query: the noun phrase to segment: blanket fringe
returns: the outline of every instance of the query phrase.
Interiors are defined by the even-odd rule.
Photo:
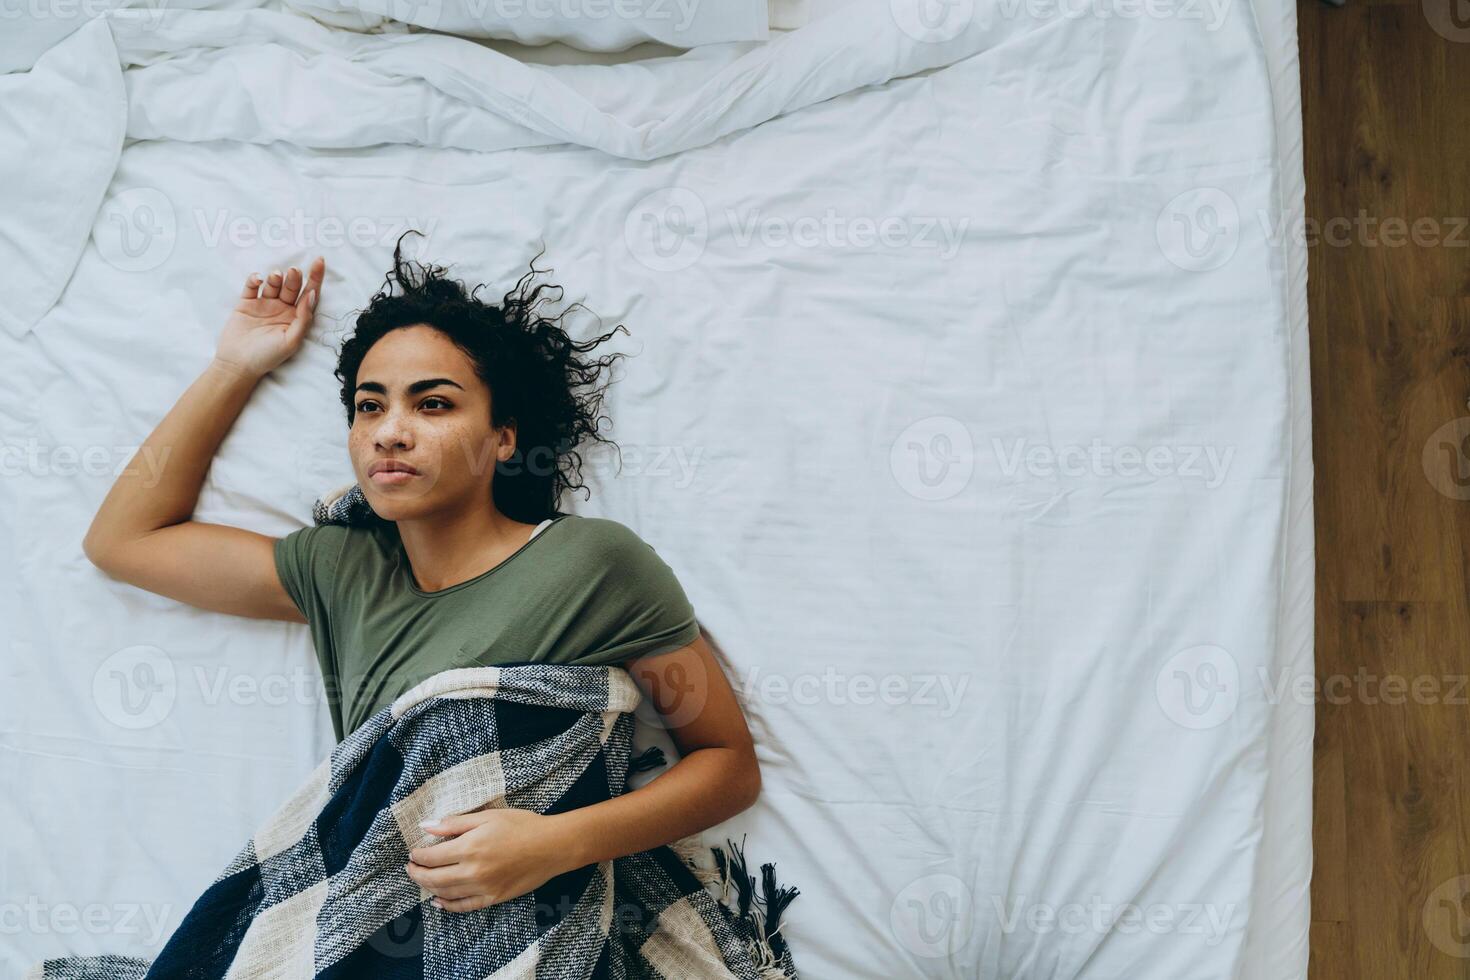
[[[796,886],[781,886],[776,879],[774,863],[761,864],[760,888],[749,871],[744,849],[745,836],[738,845],[728,837],[725,844],[706,847],[700,834],[694,834],[668,845],[708,890],[733,913],[740,927],[739,931],[748,948],[761,980],[793,980],[797,976],[789,950],[781,933],[782,915],[790,904],[800,893]],[[709,867],[700,860],[706,853],[713,856],[714,867]]]
[[[781,933],[782,915],[790,904],[800,893],[795,886],[782,886],[777,882],[774,863],[762,864],[759,890],[754,876],[750,874],[744,850],[745,836],[738,845],[728,837],[724,845],[706,846],[701,833],[695,833],[667,845],[703,886],[734,914],[738,933],[747,946],[760,980],[798,980],[790,952]],[[630,759],[629,774],[650,770],[666,764],[666,759],[660,747],[652,746]],[[706,854],[713,855],[713,867],[704,860]]]
[[[629,775],[651,770],[665,765],[667,761],[662,749],[658,746],[651,746],[629,759]]]

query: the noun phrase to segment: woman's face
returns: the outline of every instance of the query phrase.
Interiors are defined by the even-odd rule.
[[[467,356],[442,333],[423,324],[392,330],[369,349],[358,370],[354,418],[347,441],[356,477],[374,511],[385,520],[417,519],[442,510],[478,506],[487,500],[496,462],[508,459],[515,450],[515,430],[491,426],[491,395]]]

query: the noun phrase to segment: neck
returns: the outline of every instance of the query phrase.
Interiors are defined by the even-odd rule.
[[[527,542],[535,526],[513,520],[491,506],[474,508],[450,514],[438,513],[431,518],[398,521],[396,526],[417,585],[422,591],[437,591],[471,579],[497,566]]]

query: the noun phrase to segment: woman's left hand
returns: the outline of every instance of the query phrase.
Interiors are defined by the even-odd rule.
[[[555,818],[522,809],[509,808],[479,811],[421,824],[431,834],[452,838],[440,843],[412,849],[406,869],[410,877],[433,895],[435,905],[452,912],[468,912],[513,899],[580,865],[567,865],[573,850],[555,831]]]

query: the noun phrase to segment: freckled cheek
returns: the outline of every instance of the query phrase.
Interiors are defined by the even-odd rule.
[[[360,463],[363,468],[378,454],[375,445],[374,429],[370,424],[356,424],[349,431],[347,443],[350,457],[356,463]]]
[[[362,457],[371,447],[363,427],[356,424],[349,429],[347,444],[349,457],[353,464],[355,469],[359,468],[359,464]],[[361,468],[365,468],[366,462],[361,462]]]
[[[426,465],[433,466],[442,479],[455,483],[471,483],[480,481],[481,475],[476,471],[485,469],[484,457],[488,454],[483,450],[477,450],[473,430],[463,425],[447,424],[426,429],[421,434],[420,450]]]

